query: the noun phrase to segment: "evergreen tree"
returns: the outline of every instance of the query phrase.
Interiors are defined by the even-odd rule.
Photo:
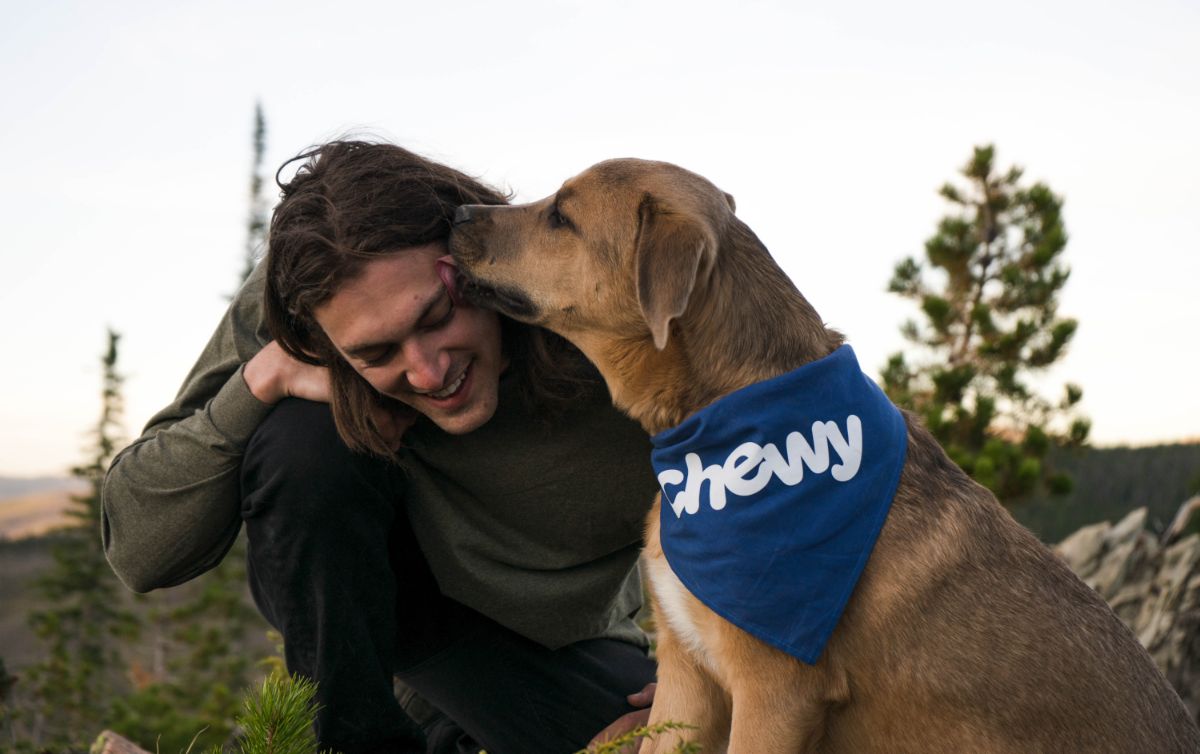
[[[907,321],[901,329],[906,339],[921,348],[927,360],[911,365],[901,352],[890,357],[883,374],[885,389],[895,402],[918,413],[955,462],[1002,499],[1010,499],[1046,483],[1053,492],[1069,491],[1070,479],[1048,469],[1043,458],[1052,443],[1083,445],[1091,428],[1088,420],[1076,415],[1082,389],[1068,383],[1059,402],[1049,402],[1030,389],[1029,378],[1059,360],[1077,328],[1076,320],[1058,316],[1058,296],[1070,273],[1059,257],[1068,241],[1061,214],[1062,202],[1045,184],[1021,185],[1022,170],[1015,166],[1002,173],[996,168],[994,146],[978,147],[962,171],[966,186],[944,185],[939,192],[953,207],[925,244],[924,264],[909,256],[896,265],[888,290],[918,303],[925,322]]]
[[[252,661],[240,649],[251,626],[263,622],[244,597],[247,582],[245,539],[240,536],[219,565],[193,582],[189,596],[180,601],[161,596],[150,614],[160,632],[158,644],[160,659],[152,673],[153,683],[117,710],[132,730],[161,731],[167,726],[181,732],[203,726],[205,731],[196,744],[222,741],[233,730],[235,715],[240,708],[239,690],[248,684]],[[263,194],[264,179],[262,173],[266,143],[266,122],[261,102],[255,102],[253,152],[245,252],[241,283],[249,277],[265,248],[268,212],[267,202]],[[160,713],[156,712],[164,698],[171,703]],[[187,710],[189,715],[168,714],[166,710]]]
[[[265,678],[259,693],[246,695],[244,706],[245,714],[238,717],[238,721],[244,732],[238,747],[241,754],[312,754],[317,751],[313,722],[319,707],[313,701],[317,688],[315,683],[298,675],[279,677],[272,675]]]
[[[198,580],[196,597],[166,611],[165,620],[174,627],[169,638],[177,651],[167,663],[174,683],[180,688],[200,692],[195,709],[202,711],[209,726],[216,731],[222,727],[221,720],[230,725],[241,701],[235,692],[246,685],[251,662],[237,649],[253,623],[266,628],[257,612],[247,604],[244,593],[247,585],[245,537],[240,536],[220,564]],[[268,224],[268,203],[263,193],[264,179],[262,174],[266,145],[266,124],[262,103],[255,104],[249,210],[242,283],[248,278],[265,249]]]
[[[16,735],[13,724],[15,717],[12,701],[13,690],[19,678],[9,674],[2,657],[0,657],[0,740],[9,739],[15,746],[16,740]],[[0,749],[4,749],[1,744]]]
[[[156,632],[156,660],[142,685],[135,692],[114,702],[109,726],[148,749],[157,742],[164,750],[184,750],[194,743],[194,750],[225,744],[235,729],[235,718],[241,706],[240,691],[249,684],[253,661],[243,647],[252,623],[262,622],[243,596],[246,582],[244,548],[242,554],[231,551],[218,567],[184,586],[151,595],[150,621]]]
[[[126,688],[119,642],[134,638],[139,630],[136,618],[122,607],[119,585],[105,558],[100,537],[100,496],[104,475],[120,441],[123,379],[116,369],[119,335],[110,329],[103,364],[102,409],[88,463],[73,469],[72,474],[88,482],[89,492],[73,497],[69,515],[75,522],[61,532],[52,550],[53,566],[34,585],[53,607],[30,614],[30,627],[47,644],[48,658],[29,669],[28,678],[36,700],[33,740],[50,749],[86,748],[86,743],[100,728],[110,701]]]
[[[112,712],[112,726],[144,746],[157,743],[168,749],[200,748],[222,744],[235,728],[235,717],[240,707],[239,690],[248,685],[253,662],[242,649],[252,625],[265,628],[265,624],[245,598],[247,580],[245,539],[240,536],[219,565],[187,585],[150,596],[148,616],[154,636],[154,659],[133,693],[115,703]],[[266,139],[265,116],[260,102],[255,105],[250,200],[242,282],[251,274],[264,248],[267,225],[267,204],[263,194],[263,167]]]
[[[266,142],[266,124],[261,102],[255,102],[255,122],[253,136],[253,159],[250,186],[248,226],[243,267],[240,282],[244,282],[248,278],[261,256],[265,247],[268,224],[267,219],[268,212],[267,201],[263,195],[264,180],[262,174]]]

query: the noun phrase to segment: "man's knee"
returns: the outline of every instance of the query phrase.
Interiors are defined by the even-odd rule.
[[[304,467],[322,464],[326,460],[348,450],[337,435],[331,410],[328,404],[290,398],[280,401],[252,435],[245,452],[243,465],[250,467],[262,465],[273,467],[285,467],[290,470],[303,471]]]
[[[389,540],[398,517],[399,471],[390,464],[350,452],[337,436],[330,411],[326,405],[292,399],[281,402],[253,436],[241,465],[242,511],[247,530],[249,575],[256,602],[265,616],[288,637],[298,613],[290,605],[312,602],[312,594],[343,593],[342,579],[378,585],[381,599],[392,599],[383,584],[391,578]]]
[[[286,398],[279,403],[258,428],[248,444],[242,463],[241,482],[243,518],[249,520],[270,515],[282,504],[289,520],[306,525],[320,524],[328,516],[330,524],[356,512],[373,514],[372,507],[395,504],[399,470],[387,462],[351,451],[338,436],[329,404]],[[354,505],[338,504],[352,500]]]

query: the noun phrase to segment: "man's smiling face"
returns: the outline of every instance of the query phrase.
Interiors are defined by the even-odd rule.
[[[496,313],[453,301],[436,268],[436,261],[447,253],[444,241],[405,249],[368,261],[358,275],[343,283],[334,295],[314,310],[315,319],[343,357],[377,391],[411,406],[451,435],[473,431],[491,418],[496,409],[500,376],[507,364],[501,349],[500,321]]]

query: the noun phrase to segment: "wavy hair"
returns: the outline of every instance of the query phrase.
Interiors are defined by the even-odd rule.
[[[505,204],[510,197],[461,172],[391,144],[360,141],[335,141],[310,148],[284,163],[275,176],[282,195],[269,227],[264,311],[269,331],[287,353],[299,360],[331,370],[332,410],[339,435],[351,449],[393,459],[397,456],[374,417],[376,407],[415,419],[416,412],[401,402],[378,393],[343,359],[314,318],[314,311],[373,259],[448,238],[456,208],[463,204]],[[601,381],[583,355],[556,335],[502,318],[503,346],[522,383],[525,400],[552,411],[594,389]],[[295,162],[301,163],[290,180],[281,180],[282,171]]]

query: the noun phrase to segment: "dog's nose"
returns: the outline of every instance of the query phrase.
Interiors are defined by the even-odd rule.
[[[456,210],[453,220],[453,225],[458,225],[469,222],[471,219],[471,210],[469,205],[461,205]]]

